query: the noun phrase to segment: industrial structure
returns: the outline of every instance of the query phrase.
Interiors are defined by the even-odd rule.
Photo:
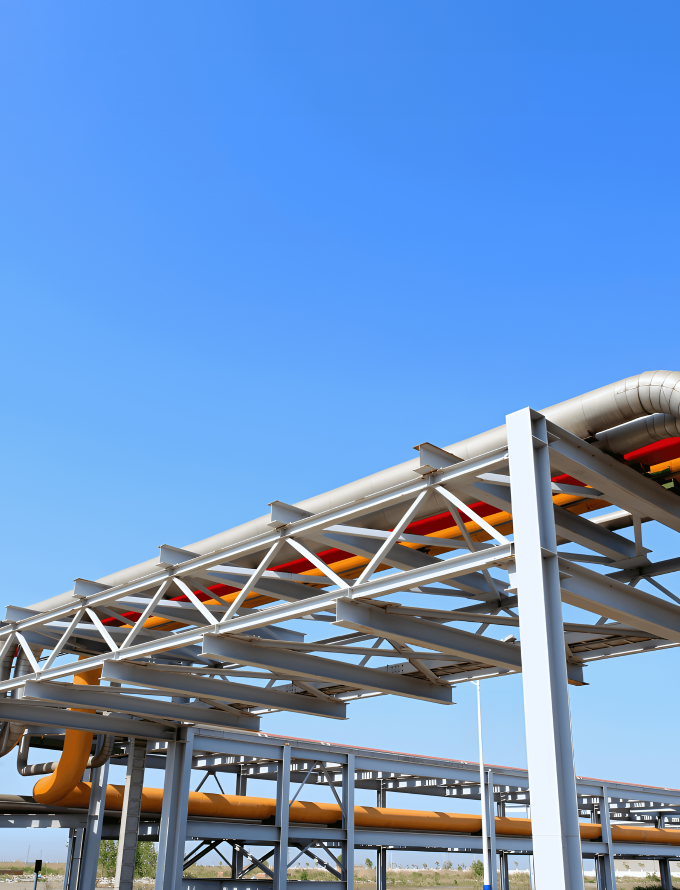
[[[14,750],[20,774],[39,776],[31,797],[0,797],[0,825],[69,827],[71,838],[65,890],[93,890],[101,837],[119,839],[116,888],[131,890],[138,837],[159,841],[156,890],[176,890],[210,882],[209,890],[284,889],[288,869],[301,854],[312,856],[347,890],[352,889],[354,848],[377,849],[379,890],[385,890],[387,849],[477,852],[486,860],[490,886],[508,888],[507,855],[531,853],[535,890],[583,888],[583,858],[595,858],[600,890],[615,888],[614,857],[659,860],[663,887],[671,887],[669,862],[680,857],[680,792],[575,777],[567,684],[582,685],[588,662],[680,645],[680,601],[657,578],[680,569],[680,557],[654,562],[644,544],[644,524],[652,520],[680,532],[680,372],[645,372],[538,412],[527,408],[508,415],[505,425],[444,448],[422,442],[417,458],[294,505],[272,501],[268,515],[183,548],[164,544],[156,558],[96,581],[77,579],[73,590],[25,608],[10,605],[0,631],[0,757]],[[260,732],[261,717],[280,710],[343,719],[351,702],[389,693],[446,706],[457,683],[522,672],[529,771],[488,767],[480,780],[479,765],[277,737]],[[480,816],[389,808],[390,791],[482,800]],[[209,882],[183,877],[183,871],[213,849],[229,863],[230,877]],[[206,777],[235,773],[234,794],[201,791]],[[331,634],[311,641],[285,623],[308,618],[312,631],[331,623]],[[248,778],[272,779],[272,798],[247,795]],[[29,763],[30,747],[62,751],[57,762]],[[305,787],[328,786],[334,803],[304,801]],[[578,624],[563,621],[562,601],[594,615]],[[144,767],[165,769],[163,789],[144,787]],[[125,786],[107,785],[109,764],[127,764]],[[354,806],[354,788],[375,789],[376,807]],[[191,770],[204,771],[198,789],[191,791]],[[271,845],[258,857],[248,847]],[[185,857],[186,840],[197,842]],[[632,540],[618,531],[631,526]]]

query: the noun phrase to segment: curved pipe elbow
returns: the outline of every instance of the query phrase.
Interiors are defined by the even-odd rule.
[[[102,744],[98,751],[88,759],[87,768],[98,768],[104,765],[109,759],[113,752],[115,741],[115,735],[105,735],[102,741]]]
[[[68,795],[78,785],[89,762],[93,738],[93,733],[70,729],[66,730],[64,748],[60,759],[53,773],[37,782],[33,790],[33,796],[37,802],[45,804],[55,803]],[[75,685],[99,685],[101,667],[75,675],[74,680]],[[90,709],[72,709],[91,713]]]
[[[25,730],[25,724],[9,722],[0,723],[0,757],[6,756],[20,742]],[[32,667],[25,652],[20,649],[17,659],[13,676],[17,677],[32,672]],[[14,651],[6,656],[0,669],[0,676],[3,680],[8,679],[11,673],[11,667],[14,656]],[[23,696],[23,689],[10,690],[9,698]]]

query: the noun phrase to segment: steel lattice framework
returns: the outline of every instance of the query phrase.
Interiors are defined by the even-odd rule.
[[[414,478],[318,513],[273,501],[268,531],[202,555],[163,544],[156,569],[116,587],[78,578],[69,602],[39,611],[10,606],[0,632],[0,665],[20,647],[24,667],[0,683],[0,719],[22,725],[69,728],[168,742],[189,726],[255,730],[263,714],[282,710],[342,719],[351,700],[389,693],[447,705],[457,682],[522,672],[535,831],[533,843],[538,887],[577,887],[582,879],[578,815],[584,804],[576,795],[567,684],[583,684],[583,667],[592,661],[680,645],[680,601],[655,579],[680,569],[680,558],[654,563],[643,545],[642,527],[649,519],[680,532],[680,501],[675,492],[529,408],[507,417],[507,444],[463,461],[432,444],[421,444]],[[300,618],[331,623],[345,630],[314,643],[285,624]],[[445,534],[416,534],[408,531],[416,516],[448,510],[451,522]],[[110,686],[86,687],[67,682],[77,672],[99,667]],[[562,601],[598,616],[592,624],[563,622]],[[351,555],[350,565],[330,565],[319,554],[326,546]],[[296,573],[272,569],[291,557],[306,559],[314,568]],[[490,504],[507,518],[492,524],[469,504]],[[385,511],[401,516],[386,530],[374,518]],[[486,632],[500,626],[520,631],[500,641]],[[591,511],[608,505],[614,509],[588,518],[575,508],[587,503]],[[210,588],[223,584],[240,591],[227,600]],[[149,627],[151,618],[166,619],[169,629]],[[655,595],[636,588],[643,579],[655,587]],[[617,532],[625,526],[634,527],[634,541]],[[579,483],[553,481],[557,472]],[[432,596],[442,597],[442,608],[432,608]],[[376,656],[389,663],[370,668]]]

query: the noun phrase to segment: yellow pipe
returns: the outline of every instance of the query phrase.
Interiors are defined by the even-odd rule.
[[[389,829],[452,832],[474,834],[481,831],[481,815],[357,806],[354,810],[356,826]],[[261,821],[275,817],[276,799],[197,792],[189,792],[188,815],[218,818]],[[297,823],[331,825],[339,822],[343,816],[338,804],[296,801],[289,808],[290,820]],[[643,826],[625,825],[612,825],[611,829],[613,841],[662,843],[680,846],[680,832]],[[532,836],[531,820],[523,818],[495,817],[496,834],[507,836]],[[70,794],[58,801],[61,807],[88,808],[91,783],[79,782]],[[159,814],[162,807],[163,789],[143,788],[141,812]],[[106,785],[106,809],[120,811],[123,805],[124,785]],[[581,839],[594,840],[601,837],[601,825],[594,823],[579,823]]]
[[[36,801],[46,804],[53,804],[72,791],[82,777],[91,752],[93,733],[70,729],[66,729],[64,747],[56,769],[53,773],[40,779],[33,788],[33,795]],[[100,667],[93,670],[74,675],[74,685],[99,685],[102,668]],[[87,713],[96,713],[90,709],[73,709]],[[81,656],[80,660],[89,656]]]

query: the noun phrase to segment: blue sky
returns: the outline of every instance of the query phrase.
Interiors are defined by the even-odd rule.
[[[527,405],[540,408],[644,369],[679,367],[674,311],[678,290],[678,8],[676,4],[471,2],[271,3],[11,3],[0,8],[0,177],[0,285],[3,298],[3,602],[25,605],[70,588],[74,577],[95,578],[152,556],[161,542],[182,546],[263,513],[271,500],[296,501],[411,457],[413,444],[428,440],[443,446],[503,422],[505,414]],[[680,775],[672,744],[680,723],[668,694],[680,656],[675,650],[591,666],[588,687],[571,690],[578,773],[679,787]],[[345,724],[279,714],[264,722],[274,732],[472,759],[476,754],[472,687],[458,690],[453,709],[386,697],[354,706]],[[521,682],[517,677],[484,684],[487,760],[510,765],[524,764]],[[11,754],[0,765],[4,789],[29,793],[31,781],[18,779]],[[656,558],[677,553],[675,534],[645,531]],[[19,841],[0,837],[0,857]]]

